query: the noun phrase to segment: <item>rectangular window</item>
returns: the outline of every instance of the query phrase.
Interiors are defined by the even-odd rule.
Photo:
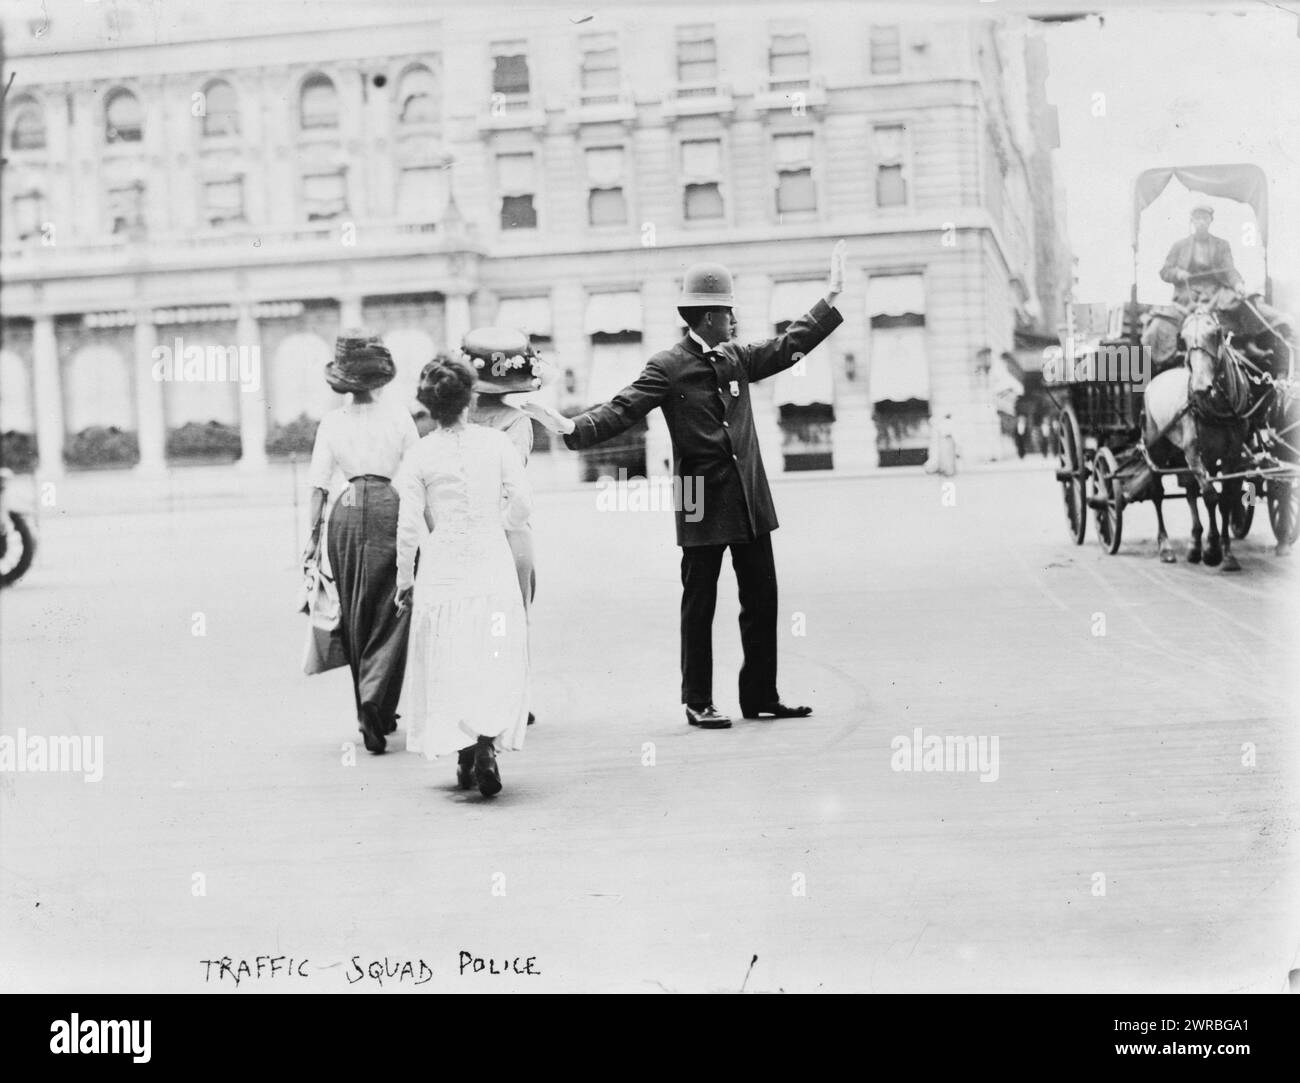
[[[532,153],[502,154],[497,156],[498,189],[502,197],[500,220],[500,229],[534,229],[537,224],[536,209],[534,199],[536,192],[534,157]]]
[[[769,50],[769,73],[771,81],[785,87],[807,86],[810,69],[810,55],[807,35],[802,33],[773,35]]]
[[[624,225],[627,221],[627,212],[625,199],[621,187],[611,189],[593,189],[589,192],[588,207],[590,225],[598,226]]]
[[[524,43],[520,42],[495,43],[492,48],[493,62],[493,92],[513,96],[527,96],[530,91],[529,71]]]
[[[900,30],[898,26],[872,26],[870,33],[870,72],[875,75],[901,73],[901,49]]]
[[[718,219],[724,217],[724,207],[718,184],[714,182],[686,184],[684,192],[684,217],[689,220]]]
[[[903,125],[890,125],[873,127],[873,150],[876,166],[875,181],[877,206],[882,207],[906,205],[908,200],[905,155],[906,133]]]
[[[809,168],[794,170],[784,170],[779,173],[777,196],[777,209],[779,214],[802,212],[816,212],[816,194],[811,172]]]
[[[109,218],[112,224],[112,232],[116,234],[143,227],[143,199],[144,187],[142,182],[120,188],[110,189],[108,193],[108,202]]]
[[[777,210],[778,214],[816,211],[816,193],[813,178],[813,137],[811,132],[773,136],[774,154],[777,170]]]
[[[447,197],[447,170],[439,167],[411,167],[402,169],[399,178],[397,212],[400,219],[407,222],[434,223],[440,220],[446,207]]]
[[[304,175],[302,179],[302,194],[304,211],[308,221],[327,221],[343,216],[347,211],[346,176],[341,170],[336,172]]]
[[[620,147],[587,148],[585,156],[588,186],[588,202],[589,224],[593,226],[620,225],[627,223],[627,208],[623,189],[624,179],[624,149]]]
[[[581,90],[584,103],[591,104],[616,101],[621,85],[619,57],[614,34],[587,35],[582,41]]]
[[[210,226],[217,227],[230,222],[240,222],[244,220],[243,190],[243,180],[239,177],[224,180],[207,182],[204,186],[204,199],[205,213]]]
[[[32,191],[15,196],[12,203],[16,233],[20,240],[24,240],[41,232],[42,202],[40,192]]]
[[[503,196],[501,205],[500,226],[502,230],[527,229],[535,229],[537,225],[537,217],[532,195],[519,195],[515,196]]]
[[[697,24],[677,27],[677,78],[679,84],[712,86],[717,80],[718,72],[715,30],[713,24]]]
[[[687,220],[715,219],[724,217],[724,206],[721,191],[721,142],[717,140],[692,140],[681,143],[682,173],[685,179],[683,199],[683,213]]]

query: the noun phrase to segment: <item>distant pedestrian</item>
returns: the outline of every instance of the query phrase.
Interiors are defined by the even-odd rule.
[[[953,476],[956,472],[956,462],[958,455],[953,428],[951,413],[947,413],[933,426],[931,443],[925,469],[927,473],[933,473],[943,476]]]
[[[338,470],[349,484],[329,511],[325,553],[338,590],[340,606],[340,637],[351,670],[358,723],[366,749],[376,754],[385,751],[387,734],[394,731],[406,657],[407,617],[395,609],[398,496],[391,483],[404,453],[419,441],[415,424],[404,409],[375,400],[374,392],[394,379],[396,371],[392,357],[379,338],[351,330],[337,339],[334,359],[326,368],[325,379],[336,392],[351,394],[350,402],[324,416],[317,431],[310,470],[312,531],[304,560],[318,557],[331,483]]]

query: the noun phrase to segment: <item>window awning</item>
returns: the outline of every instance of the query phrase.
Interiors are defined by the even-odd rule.
[[[644,367],[645,357],[642,345],[638,342],[616,341],[604,343],[593,343],[591,349],[592,362],[585,395],[586,404],[593,405],[605,402],[634,381]]]
[[[553,333],[552,314],[550,298],[545,296],[533,297],[507,297],[500,300],[496,321],[497,325],[521,330],[528,335],[544,337],[551,337]]]
[[[588,335],[599,333],[641,332],[643,328],[641,295],[630,291],[592,294],[588,297],[584,333]]]
[[[925,316],[925,295],[923,275],[916,274],[872,276],[869,280],[868,293],[868,313],[869,317],[913,315]]]
[[[775,405],[795,405],[802,406],[814,404],[834,405],[834,385],[829,354],[823,350],[810,353],[799,363],[773,377],[773,401]]]
[[[769,322],[773,325],[794,320],[807,313],[825,292],[824,282],[820,280],[803,280],[773,283],[769,305]]]
[[[871,336],[870,395],[873,402],[890,401],[903,403],[911,399],[928,401],[930,397],[929,367],[925,347],[925,329],[921,327],[897,327],[884,329],[872,329]]]

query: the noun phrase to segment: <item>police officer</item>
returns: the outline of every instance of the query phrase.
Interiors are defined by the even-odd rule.
[[[683,506],[675,509],[677,542],[681,549],[681,694],[689,724],[711,730],[731,727],[731,719],[715,708],[712,691],[712,626],[720,567],[728,548],[738,582],[743,663],[739,678],[739,700],[743,717],[803,717],[812,713],[810,706],[787,707],[777,694],[777,587],[770,534],[778,525],[752,418],[749,385],[791,367],[826,338],[843,321],[834,304],[844,285],[845,246],[843,240],[833,248],[829,292],[807,314],[790,324],[784,334],[758,344],[742,345],[732,341],[736,332],[731,273],[719,263],[701,263],[686,270],[678,311],[689,331],[677,344],[651,357],[637,379],[607,402],[571,419],[542,404],[530,403],[523,407],[577,451],[619,435],[655,408],[663,410],[674,452],[674,470],[682,493],[695,493],[698,508],[688,516]]]

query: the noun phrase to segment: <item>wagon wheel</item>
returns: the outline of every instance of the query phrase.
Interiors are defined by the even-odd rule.
[[[1300,534],[1300,485],[1288,480],[1270,479],[1267,488],[1267,500],[1270,524],[1275,538],[1279,545],[1293,545]]]
[[[1092,501],[1094,508],[1098,540],[1104,550],[1113,555],[1120,547],[1122,532],[1123,500],[1123,485],[1118,475],[1118,465],[1112,450],[1104,447],[1097,451],[1092,464]]]
[[[1234,539],[1241,540],[1248,536],[1253,522],[1256,501],[1258,496],[1257,483],[1251,480],[1246,480],[1241,487],[1241,499],[1239,504],[1234,508],[1231,523],[1231,528]]]
[[[1070,535],[1076,545],[1081,544],[1085,538],[1087,522],[1085,501],[1087,469],[1083,459],[1083,443],[1078,419],[1072,407],[1067,405],[1061,411],[1058,419],[1061,439],[1057,476],[1061,485]]]

